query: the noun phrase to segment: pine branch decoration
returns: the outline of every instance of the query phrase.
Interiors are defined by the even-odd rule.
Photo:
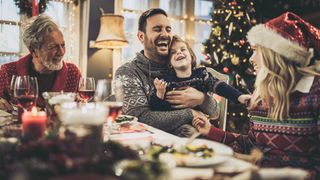
[[[19,9],[20,10],[19,13],[20,14],[22,15],[23,14],[27,15],[28,17],[32,17],[32,1],[30,0],[14,0],[16,5]],[[47,4],[49,0],[39,0],[39,12],[40,14],[44,12],[46,10],[47,6]]]

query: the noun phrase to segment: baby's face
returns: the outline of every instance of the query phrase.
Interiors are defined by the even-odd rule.
[[[176,43],[172,44],[170,52],[170,63],[175,70],[178,69],[183,69],[190,68],[191,70],[191,64],[192,60],[191,55],[185,43],[181,42],[174,42]]]

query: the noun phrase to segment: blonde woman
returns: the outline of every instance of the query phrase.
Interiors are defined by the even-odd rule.
[[[201,132],[213,140],[222,142],[233,147],[234,150],[243,153],[248,153],[254,147],[258,148],[264,152],[264,158],[258,163],[262,166],[281,167],[287,166],[304,168],[310,171],[311,179],[320,179],[320,142],[319,138],[320,120],[320,80],[319,67],[316,59],[319,59],[320,41],[320,30],[309,24],[293,13],[288,12],[280,16],[267,22],[267,23],[253,27],[248,33],[248,39],[252,46],[254,51],[251,60],[257,73],[255,85],[256,89],[251,100],[250,110],[251,118],[250,127],[248,135],[242,135],[225,132],[212,126],[205,120],[197,118],[193,121],[193,125]]]

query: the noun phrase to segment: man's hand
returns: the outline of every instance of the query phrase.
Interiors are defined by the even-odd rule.
[[[11,104],[7,102],[8,101],[2,98],[0,98],[0,109],[5,111],[10,112],[14,109],[13,108]]]
[[[202,92],[192,87],[183,87],[176,90],[171,91],[167,92],[165,101],[166,100],[167,101],[171,104],[173,108],[191,108],[199,105],[203,103],[205,96],[206,95]]]
[[[155,78],[154,81],[154,85],[157,91],[156,94],[158,98],[163,99],[164,99],[167,85],[168,84],[164,81],[160,80],[157,78]]]

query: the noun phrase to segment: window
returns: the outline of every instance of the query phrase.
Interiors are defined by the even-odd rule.
[[[186,25],[185,19],[183,17],[185,13],[185,0],[123,0],[120,4],[120,8],[119,10],[125,19],[124,24],[126,37],[129,42],[129,46],[123,49],[123,53],[122,53],[124,61],[128,61],[133,59],[136,55],[136,52],[142,51],[143,47],[139,41],[137,37],[138,27],[138,21],[139,17],[143,12],[152,7],[159,7],[165,10],[168,14],[171,22],[172,28],[173,33],[178,35],[183,38],[185,37]]]
[[[188,41],[193,48],[197,57],[198,61],[202,61],[204,57],[201,52],[203,42],[208,39],[212,28],[211,21],[211,14],[213,10],[213,5],[212,0],[192,0],[194,1],[177,0],[120,0],[119,7],[120,8],[115,10],[119,12],[125,17],[125,28],[126,36],[129,42],[129,46],[123,49],[123,57],[124,61],[132,60],[135,57],[136,53],[143,49],[142,44],[138,40],[136,36],[138,27],[138,19],[141,13],[148,9],[152,7],[159,7],[165,10],[168,14],[171,22],[173,34],[177,34],[182,38]],[[194,8],[186,8],[190,6]]]
[[[183,38],[185,37],[185,28],[186,24],[184,19],[183,18],[183,17],[185,13],[185,5],[184,0],[160,0],[159,5],[159,7],[166,11],[168,14],[171,22],[173,35],[174,34],[176,34]]]
[[[128,47],[123,48],[123,52],[122,54],[124,61],[128,61],[133,59],[135,57],[136,53],[137,52],[141,51],[143,48],[142,44],[139,41],[137,37],[138,27],[138,22],[140,14],[150,7],[152,1],[148,0],[123,0],[121,5],[122,7],[122,15],[124,16],[125,20],[124,19],[125,33],[126,37],[129,43]]]
[[[23,24],[25,20],[18,14],[19,8],[15,5],[14,1],[4,0],[0,0],[0,58],[0,65],[6,63],[17,60],[20,57],[28,53],[28,51],[24,45],[21,39],[20,24]],[[66,53],[63,59],[75,59],[75,37],[76,37],[74,28],[75,14],[75,8],[73,3],[58,1],[53,0],[48,3],[46,11],[44,13],[53,18],[60,27],[64,35],[66,43]]]
[[[13,1],[4,0],[0,0],[0,40],[1,38],[0,45],[0,65],[17,59],[19,57],[20,45],[20,30],[19,25],[20,17],[17,12],[17,9]]]
[[[201,52],[202,47],[202,43],[207,39],[208,39],[211,32],[212,27],[211,20],[211,14],[213,11],[213,4],[211,0],[197,0],[195,1],[194,14],[195,18],[194,25],[194,43],[193,45],[194,51],[197,57],[197,60],[200,61],[204,60],[204,56]]]

